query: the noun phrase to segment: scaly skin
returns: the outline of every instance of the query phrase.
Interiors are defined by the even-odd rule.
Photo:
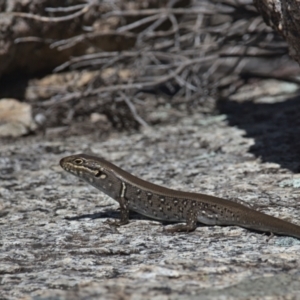
[[[235,225],[259,231],[272,233],[280,235],[292,236],[300,239],[300,226],[288,222],[268,215],[255,210],[245,204],[239,203],[216,197],[198,193],[192,193],[174,190],[159,186],[143,180],[125,171],[109,162],[104,159],[84,154],[78,154],[61,159],[60,164],[63,169],[83,179],[115,200],[120,204],[121,216],[120,221],[114,224],[119,225],[127,224],[129,221],[129,211],[131,210],[151,218],[164,221],[177,222],[185,222],[185,224],[178,224],[167,230],[172,232],[185,231],[194,231],[198,222],[210,225]]]

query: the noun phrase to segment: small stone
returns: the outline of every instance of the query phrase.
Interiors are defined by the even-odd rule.
[[[107,115],[96,113],[92,113],[90,116],[90,121],[93,123],[102,122],[106,122],[104,123],[108,122],[108,120],[106,116]]]
[[[31,109],[31,105],[17,101],[16,99],[2,99],[0,102],[0,137],[16,137],[24,135],[33,130],[37,128],[32,118]]]

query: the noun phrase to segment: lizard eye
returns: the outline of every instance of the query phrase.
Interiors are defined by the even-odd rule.
[[[84,162],[83,161],[82,159],[76,159],[74,160],[75,164],[80,165]]]

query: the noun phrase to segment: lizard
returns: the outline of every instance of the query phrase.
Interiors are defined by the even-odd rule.
[[[153,219],[170,222],[179,223],[165,230],[171,232],[188,232],[196,229],[198,222],[208,225],[234,225],[253,230],[263,232],[268,232],[272,234],[291,236],[300,239],[300,226],[255,210],[245,203],[232,201],[205,194],[187,192],[174,190],[148,182],[131,174],[102,158],[85,154],[80,154],[65,157],[60,160],[60,166],[66,171],[84,180],[104,193],[119,203],[120,207],[120,217],[119,221],[109,222],[119,226],[129,223],[129,211],[133,211]]]

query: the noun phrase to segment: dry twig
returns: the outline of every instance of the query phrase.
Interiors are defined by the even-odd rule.
[[[72,57],[54,70],[56,72],[70,70],[99,70],[98,75],[83,89],[74,87],[70,90],[61,91],[45,101],[35,104],[40,109],[46,109],[70,106],[75,111],[73,104],[82,101],[88,101],[100,110],[104,104],[108,106],[125,104],[133,121],[145,127],[149,122],[136,106],[143,100],[135,96],[139,92],[159,93],[163,89],[163,96],[160,100],[191,112],[194,107],[200,110],[209,110],[214,104],[214,97],[221,80],[233,78],[228,85],[228,90],[235,90],[240,83],[235,81],[239,78],[239,72],[244,72],[252,58],[278,56],[286,51],[286,47],[279,45],[274,35],[268,35],[269,31],[251,5],[251,0],[237,1],[225,0],[221,1],[192,1],[190,7],[171,7],[177,1],[170,1],[164,7],[140,9],[126,9],[126,5],[121,9],[117,0],[105,2],[90,0],[85,3],[66,7],[46,8],[49,13],[64,13],[68,15],[57,17],[46,17],[14,12],[14,16],[29,18],[42,22],[61,22],[74,19],[91,11],[95,14],[99,13],[97,26],[91,23],[83,24],[84,30],[75,36],[57,40],[38,37],[20,37],[14,42],[42,42],[50,44],[50,48],[60,50],[71,49],[80,43],[92,45],[95,39],[98,43],[102,38],[111,43],[119,38],[125,43],[131,39],[135,45],[122,51],[101,51],[76,57]],[[112,75],[107,78],[103,75],[109,68]],[[125,70],[130,70],[126,77],[119,74]],[[101,43],[93,49],[101,49]],[[85,104],[79,107],[89,106]]]
[[[75,13],[68,15],[60,17],[47,17],[35,15],[30,13],[16,12],[10,12],[0,13],[0,17],[2,15],[11,15],[16,17],[20,17],[24,18],[33,19],[40,22],[62,22],[71,20],[80,16],[88,12],[88,11],[92,6],[94,3],[93,4],[92,0],[88,0],[88,2],[86,5],[82,5],[78,6],[78,5],[72,7],[64,8],[63,7],[63,11],[62,8],[52,8],[52,11],[61,11],[67,12],[79,9],[79,8],[83,7],[82,9]],[[47,8],[46,11],[51,11],[51,8]]]

